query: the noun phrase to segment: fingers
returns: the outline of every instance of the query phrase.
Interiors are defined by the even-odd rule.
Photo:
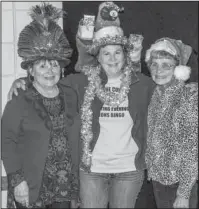
[[[18,95],[18,93],[16,88],[18,87],[14,87],[12,86],[8,94],[7,99],[8,101],[12,100],[13,92],[17,97]]]
[[[11,88],[8,94],[7,99],[8,101],[12,100],[13,93],[15,96],[18,96],[18,90],[16,89],[20,88],[24,90],[26,90],[26,84],[25,80],[21,79],[16,79],[18,80],[14,81],[14,83],[13,83]]]
[[[12,100],[13,90],[11,89],[8,94],[7,98],[7,102],[8,101]]]
[[[17,96],[18,96],[18,92],[17,89],[13,89],[14,94]]]
[[[26,80],[20,79],[20,82],[23,83],[21,84],[25,86],[26,82],[24,81]]]
[[[28,193],[29,189],[26,181],[22,181],[21,183],[14,188],[14,194],[22,196],[27,195],[28,195]]]
[[[191,93],[196,91],[196,93],[198,88],[196,83],[189,83],[185,85],[188,87],[189,87],[189,89]]]
[[[24,91],[26,88],[26,82],[22,79],[20,79],[19,82],[18,84],[17,82],[18,86],[17,88],[22,88]]]
[[[26,90],[26,86],[24,84],[21,86],[24,91]]]
[[[24,80],[20,79],[17,81],[16,81],[15,85],[12,87],[15,95],[18,96],[18,90],[16,89],[20,88],[24,90],[26,90],[26,85],[24,84],[26,84]]]
[[[177,198],[174,203],[173,206],[173,208],[189,208],[189,201],[182,199]]]
[[[20,88],[23,84],[20,79],[19,82],[16,82],[16,88]]]
[[[21,182],[18,186],[16,186],[14,190],[14,194],[16,201],[22,204],[23,205],[28,206],[29,204],[29,191],[28,186],[26,181]]]
[[[27,206],[25,207],[29,206],[29,196],[27,195],[22,196],[20,195],[15,195],[15,199],[16,201],[24,206]]]

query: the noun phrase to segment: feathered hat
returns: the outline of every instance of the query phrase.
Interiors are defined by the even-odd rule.
[[[89,46],[88,52],[93,55],[97,55],[99,51],[99,50],[102,46],[119,44],[120,45],[127,46],[128,42],[128,39],[124,36],[124,32],[120,26],[120,21],[118,16],[120,12],[124,10],[123,8],[119,8],[117,5],[112,2],[104,2],[99,5],[98,14],[96,20],[95,26],[95,30],[91,46]]]
[[[72,54],[72,50],[62,28],[57,24],[58,19],[64,16],[65,12],[52,6],[51,4],[43,3],[41,6],[37,5],[32,7],[30,11],[30,15],[33,21],[22,30],[19,36],[18,43],[18,52],[19,56],[23,59],[21,66],[24,70],[28,68],[29,64],[39,59],[43,59],[56,60],[64,67],[70,63],[69,59]]]
[[[166,37],[164,38],[158,39],[155,43],[151,45],[151,46],[146,52],[145,58],[145,62],[149,62],[151,58],[151,55],[153,51],[163,51],[167,52],[178,59],[179,61],[179,65],[177,66],[176,67],[174,71],[174,75],[176,79],[185,81],[189,79],[191,72],[191,68],[187,66],[186,66],[191,55],[192,51],[192,47],[183,43],[181,40],[177,40]]]

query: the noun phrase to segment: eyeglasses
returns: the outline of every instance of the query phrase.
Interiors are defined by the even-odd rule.
[[[158,64],[154,62],[154,64],[153,62],[150,66],[150,70],[152,71],[156,71],[158,68],[162,71],[169,71],[175,67],[175,65],[167,64],[168,63],[163,63],[163,64],[159,66],[159,64]]]

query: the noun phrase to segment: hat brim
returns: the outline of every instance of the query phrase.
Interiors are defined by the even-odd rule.
[[[121,45],[126,48],[128,47],[128,41],[127,37],[123,36],[117,36],[115,37],[110,37],[100,38],[99,40],[95,40],[88,48],[88,53],[94,56],[96,56],[99,52],[100,48],[105,46],[108,45]]]
[[[25,70],[28,70],[29,66],[34,62],[38,60],[38,58],[35,59],[24,61],[21,62],[21,68]],[[61,60],[56,59],[53,59],[55,60],[57,60],[59,63],[61,68],[63,68],[69,65],[71,61],[68,59],[63,59],[65,60],[59,59]],[[49,60],[54,60],[51,58],[52,59],[47,58],[43,58]],[[41,57],[40,59],[42,59]]]

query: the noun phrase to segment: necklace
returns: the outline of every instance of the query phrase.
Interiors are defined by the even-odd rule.
[[[93,113],[91,109],[92,102],[94,99],[95,95],[105,104],[111,106],[117,106],[123,102],[126,98],[128,94],[130,88],[131,80],[131,70],[130,66],[126,65],[124,69],[123,74],[121,81],[120,91],[118,93],[112,92],[107,92],[101,83],[101,78],[100,80],[99,74],[101,70],[100,66],[95,67],[93,66],[84,66],[82,70],[82,71],[88,78],[89,83],[87,87],[85,92],[83,104],[81,108],[81,123],[82,121],[81,130],[81,137],[83,141],[83,152],[81,160],[81,167],[85,169],[85,170],[89,170],[90,168],[91,162],[91,158],[92,154],[91,153],[90,144],[93,139],[92,126],[92,121]]]
[[[52,98],[56,97],[59,93],[59,89],[57,85],[54,86],[54,87],[50,92],[46,91],[38,85],[35,83],[33,83],[33,85],[38,92],[43,96],[48,98]]]

